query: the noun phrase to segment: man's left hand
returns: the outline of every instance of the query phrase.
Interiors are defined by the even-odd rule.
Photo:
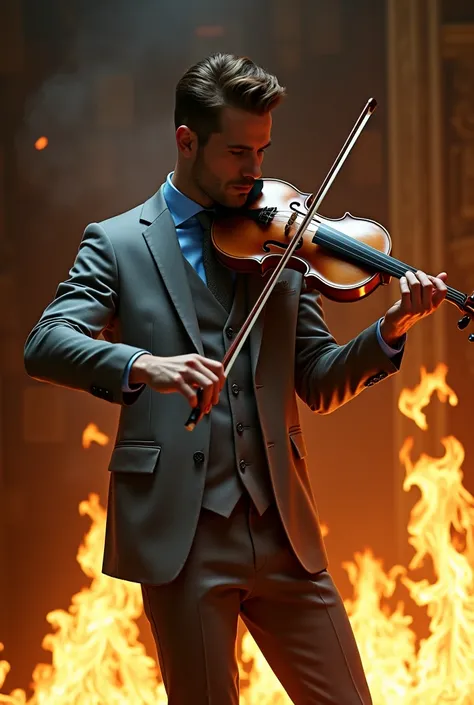
[[[401,298],[387,311],[381,324],[380,332],[386,343],[394,347],[399,343],[399,339],[408,332],[411,327],[434,312],[446,297],[447,289],[446,283],[447,275],[444,271],[436,277],[428,275],[421,271],[414,273],[407,271],[404,277],[400,278],[400,286]]]

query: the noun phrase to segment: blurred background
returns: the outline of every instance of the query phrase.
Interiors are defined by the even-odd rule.
[[[68,608],[71,596],[88,583],[76,560],[77,549],[90,522],[78,515],[78,503],[96,491],[105,505],[111,444],[82,448],[82,432],[91,421],[113,440],[119,409],[89,395],[35,382],[23,372],[23,341],[71,267],[85,226],[133,207],[153,195],[175,163],[173,108],[175,83],[190,64],[216,50],[248,55],[278,76],[289,96],[274,116],[273,146],[265,158],[264,175],[284,179],[306,193],[316,192],[368,98],[375,97],[379,105],[319,211],[335,219],[347,212],[381,222],[391,233],[394,257],[435,274],[446,269],[453,287],[469,294],[474,286],[474,7],[472,0],[241,0],[235,4],[214,0],[134,0],[67,0],[2,0],[0,7],[0,635],[13,670],[8,685],[27,688],[36,663],[49,659],[41,647],[48,611]],[[317,417],[302,409],[311,472],[322,521],[328,526],[327,546],[333,575],[344,598],[353,592],[342,563],[367,546],[388,566],[408,563],[413,553],[407,541],[407,520],[419,491],[403,492],[404,470],[397,455],[405,437],[414,435],[417,450],[442,455],[441,438],[452,433],[465,445],[464,482],[474,492],[474,436],[473,432],[474,346],[456,326],[460,313],[448,303],[410,334],[401,374],[369,390],[332,416]],[[434,400],[427,412],[429,430],[422,434],[396,408],[401,390],[419,383],[421,366],[431,371],[440,361],[448,366],[448,382],[458,395],[460,404],[452,409]],[[397,295],[397,282],[354,304],[325,303],[328,322],[338,341],[345,342],[382,315]],[[142,641],[155,656],[146,624],[142,623]]]

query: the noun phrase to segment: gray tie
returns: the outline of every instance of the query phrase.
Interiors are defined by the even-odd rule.
[[[224,265],[217,259],[211,239],[211,229],[213,217],[213,213],[206,211],[200,211],[196,216],[203,229],[203,262],[208,288],[215,297],[229,314],[233,302],[234,288],[233,276],[231,270]]]

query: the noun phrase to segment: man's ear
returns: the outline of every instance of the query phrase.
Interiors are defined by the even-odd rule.
[[[187,126],[185,125],[180,125],[176,131],[176,142],[179,152],[186,158],[192,157],[196,152],[198,144],[198,139],[196,133]]]

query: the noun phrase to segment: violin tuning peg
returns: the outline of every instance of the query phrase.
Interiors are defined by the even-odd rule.
[[[457,325],[459,330],[463,330],[467,327],[470,322],[471,319],[469,315],[465,315],[459,320]]]

